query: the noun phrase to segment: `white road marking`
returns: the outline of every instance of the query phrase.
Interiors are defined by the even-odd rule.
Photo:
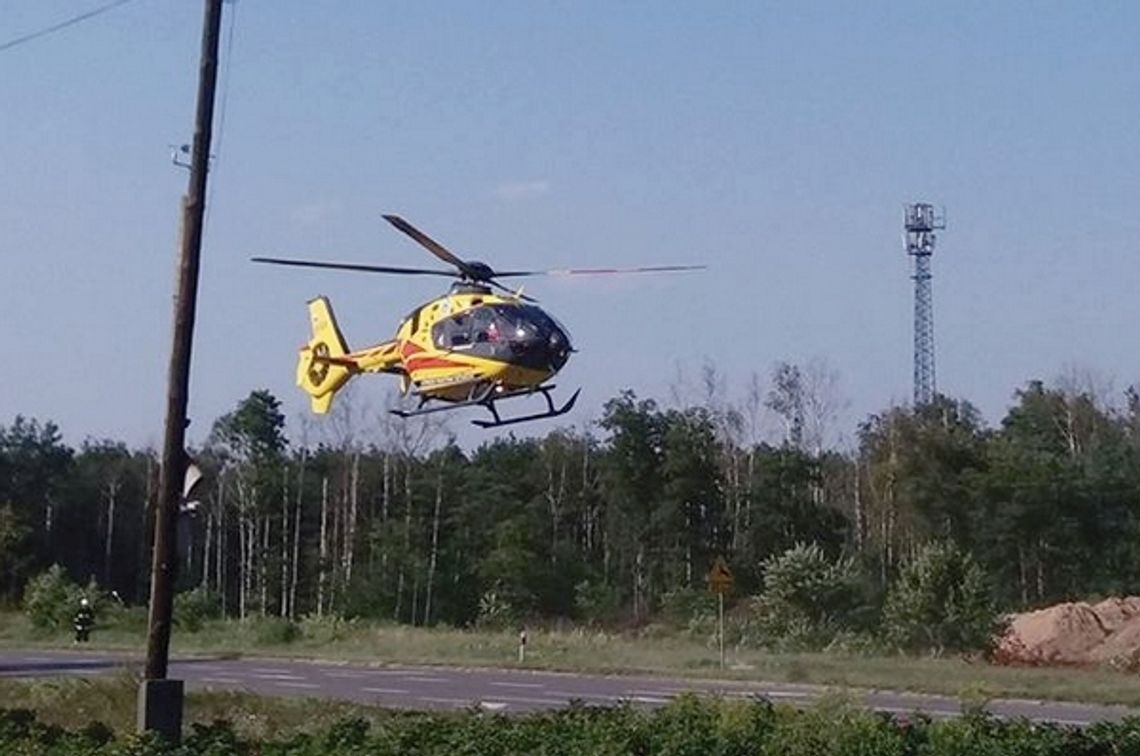
[[[53,658],[48,657],[32,656],[19,658],[18,657],[17,661],[25,661],[35,663],[49,663],[55,661]]]
[[[328,677],[343,679],[360,679],[368,677],[368,673],[358,672],[328,671],[322,670],[323,674]]]
[[[250,671],[256,674],[277,675],[289,675],[291,670],[276,668],[252,668]]]
[[[637,703],[662,704],[666,703],[671,699],[649,696],[633,696],[630,700]]]
[[[448,678],[439,677],[417,676],[405,676],[404,679],[408,681],[433,683],[448,682]]]
[[[508,704],[504,702],[490,701],[484,701],[479,704],[482,708],[494,711],[501,710],[507,708]]]
[[[555,697],[562,697],[568,700],[579,699],[583,700],[592,699],[596,700],[617,701],[625,698],[625,696],[617,695],[594,693],[565,691],[549,690],[545,690],[544,693],[549,696]]]
[[[279,686],[287,687],[302,688],[315,689],[320,687],[320,684],[299,682],[278,681],[274,683]]]
[[[792,699],[815,700],[818,696],[798,692],[786,691],[732,691],[725,694],[733,697],[750,698],[759,697],[773,699]]]
[[[409,690],[388,688],[364,687],[360,690],[368,693],[401,695],[405,695],[409,693]]]
[[[564,705],[568,702],[564,699],[544,698],[534,698],[518,696],[502,696],[496,695],[494,700],[521,703],[545,705]]]
[[[254,674],[253,677],[265,680],[304,680],[307,679],[303,676],[287,674],[271,674],[265,673],[263,674]]]
[[[234,684],[240,684],[237,679],[222,677],[204,677],[199,679],[203,682],[211,683]]]
[[[538,683],[528,683],[506,682],[490,682],[490,685],[495,686],[517,688],[541,688],[545,687],[544,684]]]
[[[884,706],[870,707],[873,711],[911,716],[919,714],[936,718],[953,718],[960,715],[956,712],[941,710],[931,710],[915,708]],[[1052,722],[1057,722],[1063,724],[1075,724],[1084,725],[1089,722],[1071,722],[1063,720],[1049,720]]]

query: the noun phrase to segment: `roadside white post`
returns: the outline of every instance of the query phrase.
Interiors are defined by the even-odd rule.
[[[527,633],[525,627],[520,629],[519,634],[518,657],[518,662],[521,664],[525,663],[525,656],[527,640]]]

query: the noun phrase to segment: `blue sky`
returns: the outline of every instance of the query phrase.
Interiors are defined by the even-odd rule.
[[[579,350],[557,383],[585,390],[570,423],[585,424],[624,386],[665,401],[679,370],[694,378],[705,361],[715,364],[738,399],[753,371],[766,377],[774,361],[823,357],[841,373],[847,433],[863,415],[910,398],[912,290],[901,238],[901,205],[923,199],[946,207],[949,226],[938,239],[934,285],[939,390],[974,401],[992,423],[1000,420],[1015,388],[1031,378],[1051,379],[1074,363],[1127,385],[1140,380],[1134,324],[1140,321],[1140,104],[1140,6],[1133,3],[463,2],[312,3],[289,0],[240,0],[226,5],[224,53],[191,389],[192,439],[254,388],[269,388],[297,415],[306,405],[293,383],[295,349],[306,337],[305,299],[327,293],[352,346],[388,338],[401,314],[440,291],[436,281],[258,267],[247,258],[262,254],[419,266],[432,261],[380,219],[380,212],[400,213],[458,252],[505,268],[708,263],[708,272],[686,276],[532,281],[527,289],[570,328]],[[188,176],[170,163],[169,146],[191,140],[202,4],[185,0],[136,0],[83,23],[0,53],[0,297],[8,379],[0,396],[0,425],[19,413],[58,422],[71,440],[104,435],[143,445],[160,440],[179,202]],[[93,8],[95,0],[6,0],[0,19],[0,43]],[[369,377],[357,388],[358,402],[379,407],[392,384]]]

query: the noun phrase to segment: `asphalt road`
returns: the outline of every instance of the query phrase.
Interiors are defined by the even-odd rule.
[[[432,709],[480,706],[488,710],[513,712],[561,707],[576,699],[591,705],[609,705],[624,701],[647,706],[660,705],[683,693],[715,694],[730,698],[765,698],[778,703],[807,706],[832,691],[822,686],[660,677],[579,674],[497,669],[466,669],[407,666],[372,666],[356,663],[258,659],[188,658],[171,660],[170,677],[184,680],[190,689],[241,690],[269,695],[333,698],[399,708]],[[97,676],[140,670],[142,660],[117,653],[0,650],[0,677]],[[1082,725],[1140,715],[1140,711],[1117,706],[1026,700],[993,700],[986,708],[997,716]],[[924,713],[934,718],[960,715],[959,700],[949,697],[888,691],[847,690],[849,699],[876,710],[898,714]]]

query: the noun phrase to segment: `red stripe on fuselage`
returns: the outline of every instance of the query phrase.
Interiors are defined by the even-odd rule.
[[[472,367],[468,364],[435,357],[416,357],[406,361],[405,365],[408,370],[413,371],[432,368],[451,368]]]

